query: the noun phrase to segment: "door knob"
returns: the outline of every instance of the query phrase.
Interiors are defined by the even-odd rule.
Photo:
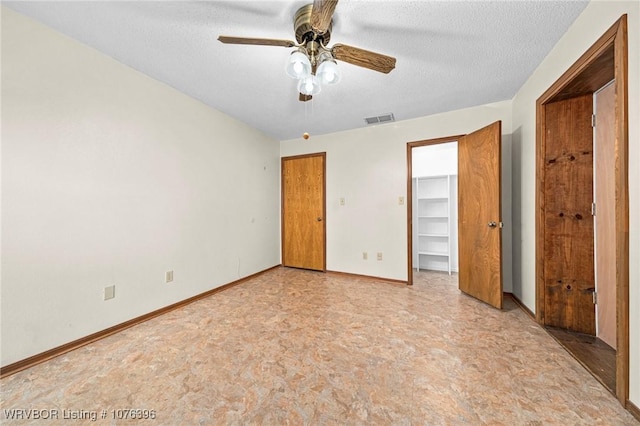
[[[323,221],[322,220],[322,217],[318,217],[317,220],[319,222]]]
[[[488,223],[488,227],[493,228],[497,227],[497,223],[494,221],[492,221]]]

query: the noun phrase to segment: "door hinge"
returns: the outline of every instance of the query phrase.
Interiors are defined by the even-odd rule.
[[[596,214],[596,204],[594,201],[591,205],[591,212],[592,216],[595,216]]]
[[[594,291],[592,294],[593,299],[593,303],[594,305],[597,304],[597,292]]]
[[[596,127],[596,114],[592,114],[591,119],[591,125],[592,127]]]

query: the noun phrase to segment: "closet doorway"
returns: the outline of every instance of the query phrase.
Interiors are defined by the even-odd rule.
[[[413,284],[414,262],[414,204],[418,203],[418,216],[423,212],[423,217],[417,217],[418,239],[423,239],[427,242],[418,241],[418,257],[422,251],[424,257],[446,257],[445,261],[450,262],[451,249],[445,252],[450,236],[451,229],[457,226],[458,261],[458,287],[460,291],[498,309],[502,309],[503,295],[502,270],[501,170],[501,122],[497,121],[468,134],[407,143],[407,197],[408,285]],[[421,192],[418,180],[414,201],[413,150],[423,146],[438,145],[457,141],[457,220],[448,227],[437,226],[432,222],[450,222],[449,212],[451,207],[447,199],[451,194],[451,176],[439,174],[439,179],[447,183],[448,190]],[[439,251],[431,252],[432,248],[440,247]],[[445,265],[440,261],[441,268]]]
[[[416,271],[426,270],[446,272],[451,275],[458,272],[458,231],[457,227],[458,217],[457,189],[458,183],[458,141],[452,141],[439,144],[429,145],[414,148],[412,155],[413,209],[413,264]]]
[[[628,145],[627,20],[625,14],[537,100],[536,109],[536,318],[541,325],[554,328],[551,333],[557,337],[559,333],[577,333],[579,341],[592,339],[590,346],[601,341],[614,352],[610,362],[602,363],[604,357],[593,351],[586,351],[567,338],[558,338],[559,342],[599,380],[617,396],[622,405],[626,406],[629,389],[629,236]]]

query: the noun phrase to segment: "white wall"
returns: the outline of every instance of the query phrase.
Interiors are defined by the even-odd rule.
[[[1,362],[3,366],[273,266],[279,264],[279,144],[275,140],[105,56],[8,9],[2,7],[2,213]],[[103,287],[116,284],[116,299],[103,301]],[[174,270],[175,282],[164,284],[164,272]]]
[[[552,84],[617,20],[624,14],[628,13],[629,130],[630,269],[630,399],[636,406],[640,406],[640,308],[640,262],[640,213],[640,161],[640,69],[640,1],[592,1],[516,95],[513,101],[513,139],[514,161],[513,169],[514,211],[514,292],[532,311],[535,307],[535,101]]]
[[[412,177],[418,177],[448,175],[457,175],[458,165],[457,141],[447,143],[417,147],[412,149]]]
[[[426,117],[319,136],[311,135],[310,140],[294,139],[281,142],[281,156],[287,156],[317,152],[326,152],[327,244],[327,269],[337,271],[403,280],[407,280],[407,220],[406,205],[399,205],[398,197],[407,197],[406,143],[415,141],[468,133],[502,119],[503,139],[503,221],[505,225],[503,232],[504,286],[506,291],[511,291],[511,174],[511,101],[505,101]],[[367,260],[361,259],[364,251],[371,253],[383,252],[383,261],[377,261],[375,256],[369,255]],[[338,200],[345,197],[345,205],[341,206]]]

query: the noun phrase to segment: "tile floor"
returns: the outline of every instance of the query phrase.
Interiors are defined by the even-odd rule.
[[[1,380],[0,385],[0,423],[7,424],[285,424],[444,424],[575,425],[592,424],[639,425],[615,398],[510,299],[501,312],[459,293],[455,278],[442,273],[417,273],[414,287],[334,274],[278,268],[215,295]],[[52,420],[7,420],[10,409],[37,409],[41,416],[59,416]],[[148,420],[121,420],[132,414],[156,417]]]

